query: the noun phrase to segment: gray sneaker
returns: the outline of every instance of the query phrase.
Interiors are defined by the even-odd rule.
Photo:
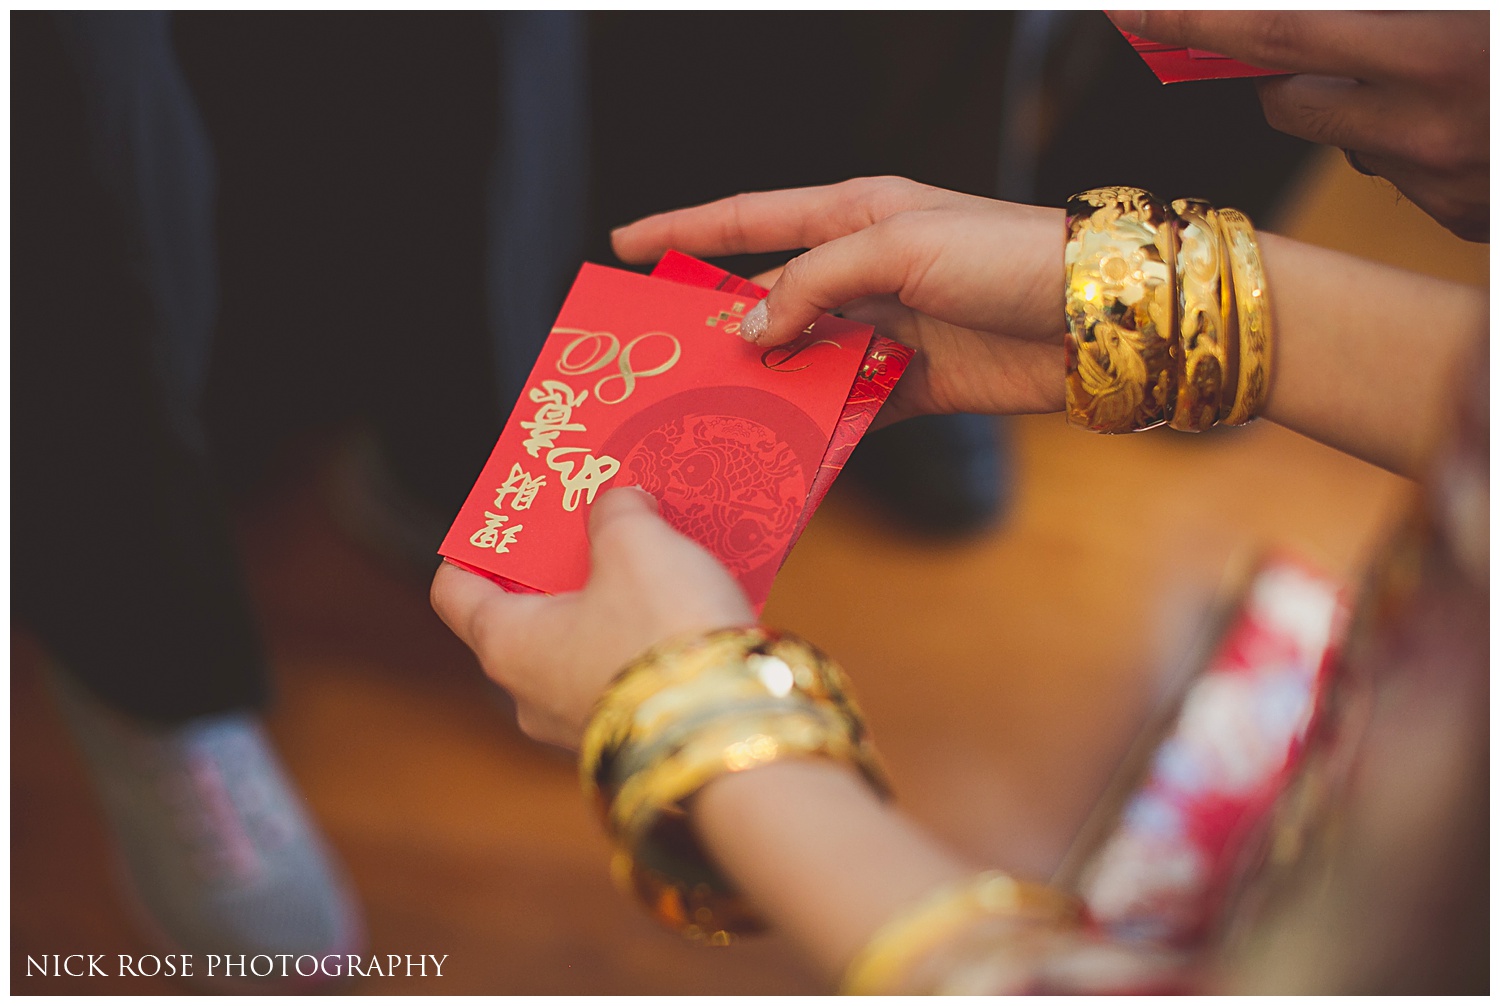
[[[256,715],[246,712],[209,716],[166,727],[148,724],[105,707],[61,675],[53,675],[54,691],[83,754],[117,846],[127,898],[148,936],[165,952],[194,955],[194,981],[265,991],[303,991],[335,980],[305,961],[299,962],[313,975],[299,976],[296,957],[359,954],[365,946],[361,917],[349,886],[275,754]]]

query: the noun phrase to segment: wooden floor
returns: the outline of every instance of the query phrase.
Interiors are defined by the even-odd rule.
[[[765,620],[803,633],[839,657],[853,676],[907,811],[973,856],[1040,878],[1051,872],[1193,633],[1227,564],[1259,548],[1287,547],[1336,574],[1353,575],[1410,489],[1400,480],[1268,424],[1196,437],[1163,432],[1118,439],[1070,431],[1057,416],[1011,421],[1016,498],[1003,526],[963,546],[934,547],[875,517],[855,495],[835,489],[779,578]],[[605,843],[581,802],[570,757],[529,743],[515,728],[510,707],[428,609],[423,584],[395,575],[337,533],[315,489],[326,446],[310,440],[270,495],[240,516],[244,550],[272,654],[279,696],[268,721],[286,761],[358,886],[374,953],[449,955],[442,978],[364,979],[348,987],[360,993],[789,993],[821,990],[789,945],[773,936],[719,951],[688,948],[657,929],[608,884]],[[177,994],[185,988],[167,979],[26,979],[25,954],[149,952],[128,925],[111,883],[109,854],[85,779],[41,682],[37,644],[20,629],[13,634],[11,804],[12,992]],[[1487,249],[1463,245],[1333,155],[1319,164],[1280,231],[1430,272],[1487,284]]]

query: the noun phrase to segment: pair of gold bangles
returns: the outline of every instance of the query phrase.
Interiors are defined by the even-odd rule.
[[[853,766],[882,796],[889,793],[886,777],[840,668],[820,651],[798,638],[758,627],[726,630],[660,644],[630,664],[603,694],[585,731],[580,749],[580,781],[617,848],[611,869],[617,883],[641,898],[659,921],[692,940],[724,946],[737,934],[761,930],[763,923],[700,849],[687,820],[686,801],[715,778],[787,758],[826,757]]]
[[[1264,406],[1270,384],[1272,347],[1271,316],[1259,251],[1249,219],[1235,209],[1218,209],[1200,199],[1177,199],[1167,206],[1142,189],[1109,186],[1080,193],[1068,202],[1065,258],[1066,334],[1066,411],[1069,422],[1099,433],[1129,433],[1166,424],[1177,430],[1199,432],[1218,424],[1241,425],[1256,417]]]

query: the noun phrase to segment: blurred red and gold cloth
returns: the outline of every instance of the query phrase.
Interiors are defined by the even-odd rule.
[[[1345,591],[1339,583],[1290,556],[1276,555],[1263,560],[1251,576],[1205,664],[1186,685],[1160,733],[1148,732],[1144,758],[1129,760],[1099,811],[1061,880],[1084,898],[1096,923],[1116,938],[1184,949],[1199,945],[1221,923],[1227,900],[1257,869],[1270,841],[1274,814],[1303,765],[1328,709],[1350,616]]]
[[[668,522],[710,550],[734,574],[757,609],[764,604],[776,572],[849,453],[904,369],[911,350],[875,336],[870,326],[826,314],[795,342],[766,350],[736,337],[741,320],[765,291],[704,263],[674,253],[650,277],[590,264],[582,268],[489,460],[440,548],[440,554],[515,591],[557,593],[582,588],[588,573],[587,513],[599,490],[637,484],[657,498]]]

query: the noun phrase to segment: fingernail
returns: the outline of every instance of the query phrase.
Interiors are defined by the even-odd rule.
[[[769,326],[768,311],[765,300],[760,300],[742,319],[739,330],[740,336],[750,343],[758,344],[766,334]]]
[[[660,513],[660,501],[652,494],[640,486],[631,486],[621,487],[634,490],[638,495],[644,499],[654,512]]]

